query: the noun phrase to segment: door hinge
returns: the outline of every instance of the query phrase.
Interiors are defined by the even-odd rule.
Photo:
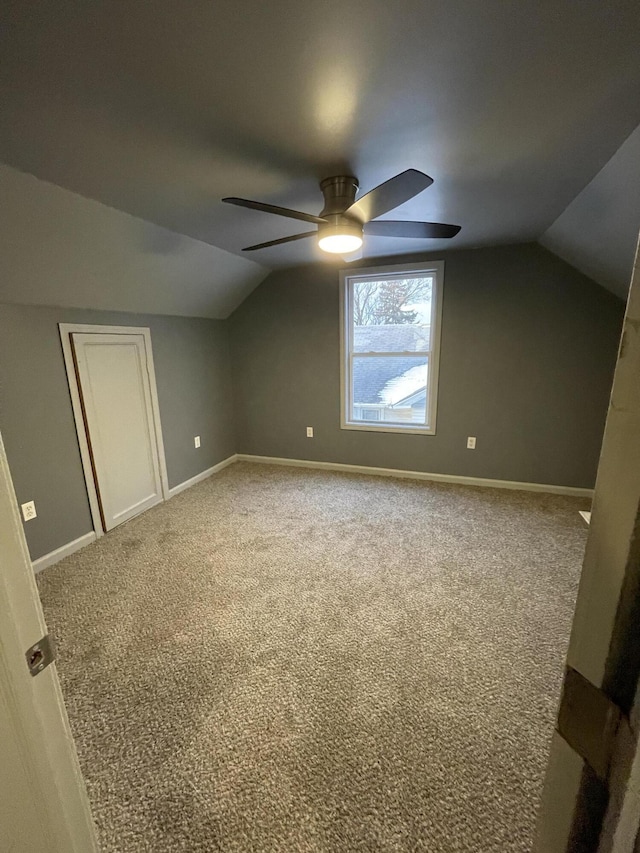
[[[26,661],[31,675],[35,676],[41,672],[51,663],[55,660],[55,645],[53,640],[49,634],[45,635],[25,652]]]
[[[557,731],[571,747],[588,763],[599,779],[606,780],[612,756],[617,733],[623,717],[620,709],[604,692],[571,667],[567,667],[558,715]]]

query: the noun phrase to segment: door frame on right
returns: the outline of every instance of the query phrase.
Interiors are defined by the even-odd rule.
[[[163,500],[167,500],[169,493],[168,479],[161,424],[151,338],[151,330],[147,327],[139,327],[59,323],[59,329],[79,448],[94,530],[97,539],[105,534],[84,416],[79,385],[74,361],[72,339],[72,334],[104,334],[139,335],[143,336],[151,399],[156,447],[158,455]]]

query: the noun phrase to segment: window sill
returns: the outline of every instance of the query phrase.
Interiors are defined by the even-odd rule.
[[[387,433],[412,434],[417,435],[436,435],[435,428],[411,426],[404,426],[392,424],[379,425],[374,422],[370,423],[350,422],[342,422],[341,429],[360,431]]]

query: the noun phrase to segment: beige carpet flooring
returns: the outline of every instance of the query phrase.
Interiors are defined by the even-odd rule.
[[[58,642],[60,676],[103,851],[260,853],[328,851],[426,851],[430,853],[524,853],[531,849],[537,808],[556,708],[586,532],[577,510],[589,508],[583,499],[257,465],[242,462],[118,528],[95,544],[41,574],[38,580],[47,620]]]

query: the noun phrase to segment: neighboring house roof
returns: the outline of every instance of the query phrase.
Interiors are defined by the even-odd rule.
[[[414,360],[414,365],[408,370],[387,382],[380,394],[381,401],[390,406],[401,404],[409,406],[415,403],[420,391],[424,392],[427,380],[428,365],[423,362],[416,365]]]
[[[367,325],[354,327],[354,352],[403,352],[428,351],[430,343],[430,326],[408,325]]]
[[[354,359],[353,366],[354,403],[382,403],[381,395],[387,385],[415,368],[416,364],[415,359],[401,357],[397,359],[371,357],[364,359]]]
[[[354,359],[353,368],[354,402],[361,403],[394,405],[417,393],[426,383],[427,368],[425,364],[417,364],[414,358],[400,356],[396,358],[370,356],[366,358]],[[391,352],[415,351],[422,352],[429,349],[430,327],[424,326],[401,325],[389,326],[362,326],[354,328],[354,352],[369,352],[384,349]]]

